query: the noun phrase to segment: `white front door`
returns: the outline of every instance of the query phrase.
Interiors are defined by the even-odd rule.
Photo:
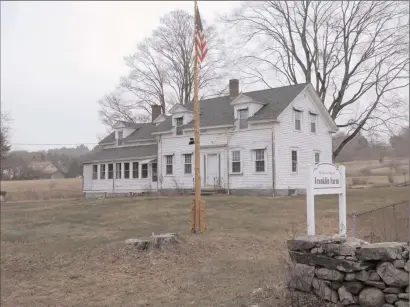
[[[218,185],[219,181],[219,159],[218,154],[208,154],[207,156],[206,171],[206,185],[209,186],[213,186]]]

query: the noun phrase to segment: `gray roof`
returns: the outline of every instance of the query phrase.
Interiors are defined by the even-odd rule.
[[[105,149],[85,155],[84,158],[84,163],[88,163],[100,161],[111,161],[127,159],[138,159],[146,157],[155,156],[157,155],[157,144],[151,145],[135,146],[125,147],[121,147]]]
[[[142,124],[138,124],[138,126],[135,126],[136,130],[124,139],[124,142],[146,139],[155,139],[152,135],[152,133],[156,131],[156,125],[152,123],[146,123]]]
[[[302,83],[304,84],[293,85],[263,90],[241,93],[260,103],[267,103],[259,111],[249,118],[249,120],[262,120],[271,119],[275,120],[294,99],[307,85],[307,83]],[[234,106],[229,105],[233,99],[229,96],[200,100],[200,126],[203,127],[219,125],[229,125],[234,123]],[[156,132],[168,131],[173,127],[172,118],[173,117],[169,116],[157,127]],[[192,102],[183,106],[188,110],[193,111],[193,104]],[[184,126],[186,128],[193,128],[193,121]]]
[[[115,141],[115,131],[111,133],[102,140],[98,143],[100,144],[109,143],[111,143]]]

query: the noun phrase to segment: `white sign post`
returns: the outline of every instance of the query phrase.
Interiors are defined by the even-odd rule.
[[[307,231],[308,235],[315,235],[315,210],[314,199],[315,195],[334,194],[339,194],[339,236],[346,237],[346,191],[345,170],[345,166],[339,166],[329,163],[321,163],[309,167],[307,185]]]

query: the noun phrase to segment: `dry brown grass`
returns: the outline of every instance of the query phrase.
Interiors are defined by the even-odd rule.
[[[138,198],[56,201],[21,203],[5,203],[1,205],[1,305],[5,307],[12,306],[191,306],[248,306],[252,303],[257,303],[261,306],[283,306],[283,263],[281,259],[286,255],[285,240],[297,234],[305,234],[305,200],[303,196],[278,198],[262,197],[215,197],[206,197],[208,230],[203,235],[193,235],[188,232],[189,221],[188,216],[191,197],[159,198]],[[350,190],[348,194],[348,213],[366,210],[388,203],[400,201],[407,198],[409,192],[403,188]],[[139,253],[124,246],[124,239],[171,231],[181,234],[181,242],[176,249]],[[333,234],[337,232],[337,201],[335,196],[320,196],[316,200],[317,233]],[[255,294],[251,292],[259,287],[264,290]]]
[[[1,190],[7,191],[6,200],[10,201],[37,200],[43,200],[65,198],[75,198],[83,196],[82,187],[82,178],[71,178],[69,179],[58,179],[54,180],[50,179],[36,180],[6,181],[1,181]]]

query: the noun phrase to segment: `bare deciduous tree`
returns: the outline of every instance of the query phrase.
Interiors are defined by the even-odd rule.
[[[346,131],[345,138],[333,152],[335,158],[344,146],[361,131],[392,129],[394,125],[401,124],[403,119],[408,118],[402,104],[409,103],[398,94],[400,89],[408,87],[409,61],[408,50],[409,22],[408,24],[409,9],[408,2],[374,1],[343,1],[339,2],[311,1],[266,1],[262,2],[247,2],[231,16],[227,16],[223,19],[239,35],[233,36],[238,38],[233,48],[241,48],[243,54],[235,59],[235,64],[249,82],[260,82],[270,87],[272,76],[289,84],[309,82],[315,87],[317,93],[340,128]]]
[[[161,19],[161,23],[151,36],[138,45],[135,53],[125,57],[125,61],[130,70],[127,76],[122,78],[119,86],[116,90],[99,101],[101,107],[100,116],[104,124],[111,126],[119,120],[134,121],[148,121],[151,110],[150,105],[160,105],[163,115],[174,103],[185,104],[192,100],[193,94],[194,39],[193,33],[194,20],[193,16],[181,10],[174,10]],[[201,99],[221,92],[220,81],[223,76],[224,56],[222,48],[223,42],[219,39],[215,28],[208,26],[204,22],[208,49],[208,53],[205,60],[200,68],[199,81],[199,91]]]
[[[0,160],[4,159],[11,148],[11,146],[8,139],[9,137],[8,133],[9,131],[9,125],[11,121],[11,117],[7,113],[1,112],[0,125]]]

